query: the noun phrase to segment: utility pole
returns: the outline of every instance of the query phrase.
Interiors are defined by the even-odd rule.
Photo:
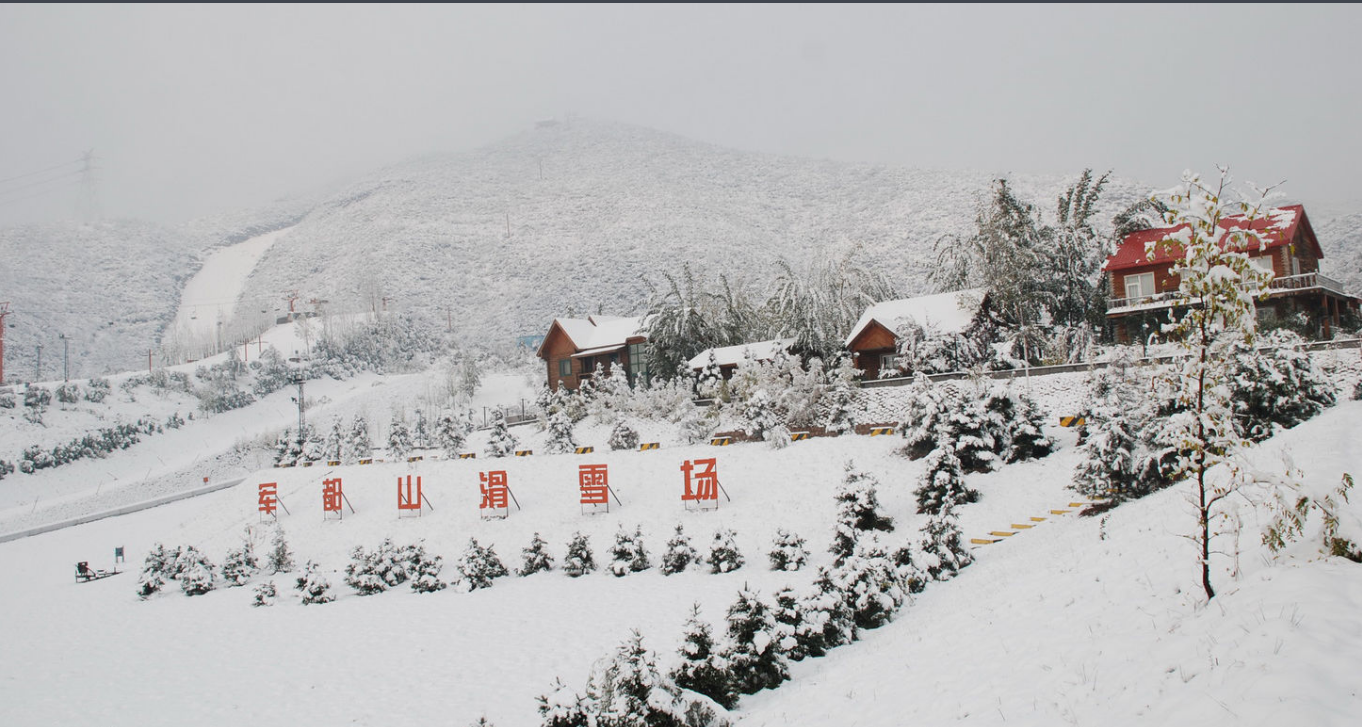
[[[42,345],[37,343],[36,348],[37,352],[35,368],[35,381],[41,381],[41,355]]]
[[[58,336],[63,341],[64,357],[64,382],[69,382],[69,338],[63,333]]]
[[[296,400],[298,407],[298,443],[300,452],[304,443],[305,409],[304,386],[305,378],[301,372],[295,372],[294,377],[294,382],[298,388],[298,392]]]
[[[78,217],[85,222],[92,222],[98,215],[97,192],[95,173],[96,169],[95,164],[94,150],[90,149],[83,153],[82,158],[83,166],[81,170],[80,191]]]

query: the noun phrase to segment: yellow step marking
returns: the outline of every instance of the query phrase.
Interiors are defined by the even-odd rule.
[[[1042,517],[1034,517],[1034,516],[1029,519],[1034,522],[1042,522],[1046,520],[1046,518]]]
[[[990,531],[989,534],[997,537],[1010,537],[1016,534],[1015,532],[1005,531]]]
[[[982,538],[972,538],[971,541],[972,544],[983,545],[992,544],[1000,541],[999,540]]]
[[[1059,515],[1066,514],[1070,512],[1070,510],[1054,509],[1049,511],[1052,514]]]
[[[1010,526],[1011,528],[1020,530],[1029,529],[1034,527],[1034,525],[1028,524],[1024,524],[1012,523]]]

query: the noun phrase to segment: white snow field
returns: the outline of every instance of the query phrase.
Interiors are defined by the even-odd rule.
[[[765,554],[776,528],[787,527],[808,539],[814,565],[828,564],[834,493],[847,459],[879,478],[881,503],[899,526],[889,539],[918,538],[911,493],[923,465],[897,457],[895,437],[813,438],[776,451],[758,443],[607,453],[598,427],[579,438],[598,447],[594,454],[260,470],[230,490],[0,545],[0,725],[469,725],[482,716],[500,727],[539,724],[534,701],[557,678],[580,690],[591,666],[638,628],[664,669],[673,663],[682,625],[692,602],[719,630],[726,609],[744,583],[768,597],[784,585],[807,587],[814,570],[778,574],[767,569]],[[960,514],[967,538],[1043,515],[1036,527],[975,552],[979,561],[951,582],[932,584],[890,624],[825,657],[799,662],[782,688],[743,698],[734,716],[742,725],[1075,724],[1350,725],[1362,706],[1362,569],[1352,562],[1314,556],[1314,543],[1302,543],[1274,562],[1256,542],[1260,523],[1246,519],[1236,577],[1227,558],[1216,562],[1220,593],[1208,608],[1200,590],[1193,548],[1181,536],[1195,524],[1181,485],[1097,518],[1047,514],[1073,499],[1065,489],[1077,458],[1072,432],[1057,429],[1058,453],[968,479],[983,497]],[[588,533],[600,564],[617,529],[641,527],[654,562],[678,523],[702,552],[717,527],[733,527],[748,564],[732,573],[689,572],[664,578],[657,569],[618,578],[600,571],[574,580],[560,571],[500,579],[486,591],[416,594],[405,587],[364,597],[342,583],[351,548],[417,542],[445,558],[445,577],[470,537],[493,547],[511,569],[534,532],[542,534],[558,562],[573,532]],[[175,585],[143,602],[135,594],[138,567],[153,544],[201,547],[216,564],[258,521],[256,485],[274,481],[291,514],[279,517],[298,562],[318,561],[331,579],[336,603],[303,606],[287,574],[273,576],[281,597],[272,608],[252,608],[250,586],[185,598]],[[1291,451],[1313,489],[1337,484],[1342,472],[1362,473],[1362,402],[1345,401],[1311,422],[1276,436],[1253,451],[1260,467],[1281,469],[1280,451]],[[680,502],[682,461],[717,457],[719,477],[733,499],[712,512],[686,512]],[[605,463],[622,504],[607,514],[583,515],[577,502],[577,469],[583,463]],[[502,468],[522,509],[503,520],[480,520],[478,472]],[[418,474],[433,508],[418,518],[398,518],[396,479]],[[323,522],[320,481],[339,476],[356,512]],[[109,569],[116,545],[127,549],[126,574],[88,583],[74,583],[74,563]],[[1358,539],[1361,498],[1355,497],[1344,518],[1344,535]]]
[[[210,342],[219,334],[218,325],[230,330],[247,280],[264,254],[292,228],[288,227],[257,236],[240,243],[215,250],[207,257],[202,268],[185,284],[180,300],[180,306],[167,335],[177,336],[185,344]],[[282,298],[268,301],[271,310],[278,308]],[[262,301],[250,301],[254,305]]]

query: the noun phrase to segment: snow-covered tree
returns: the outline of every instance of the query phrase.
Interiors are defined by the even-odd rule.
[[[780,527],[776,533],[772,547],[768,554],[772,570],[785,571],[799,571],[807,561],[809,555],[805,539]]]
[[[556,679],[548,694],[541,695],[536,698],[538,712],[542,720],[541,727],[592,727],[591,717],[588,716],[588,707],[582,697],[565,686],[560,679]]]
[[[574,534],[568,545],[566,554],[564,558],[563,567],[564,572],[571,577],[578,577],[595,570],[596,566],[588,537],[579,533]]]
[[[255,552],[254,531],[248,527],[240,547],[229,551],[222,564],[222,577],[225,584],[229,587],[242,586],[261,571],[261,565]]]
[[[894,565],[884,549],[873,536],[859,541],[853,554],[836,566],[835,578],[841,583],[858,629],[875,629],[891,620],[906,598],[906,594],[897,575]]]
[[[890,554],[896,576],[902,588],[910,594],[920,593],[924,590],[928,577],[919,566],[920,556],[915,556],[915,550],[911,543],[904,542]]]
[[[1087,417],[1083,443],[1078,447],[1081,457],[1074,470],[1073,489],[1080,494],[1092,498],[1111,498],[1119,501],[1143,494],[1137,453],[1140,447],[1139,433],[1126,410],[1110,401],[1103,401],[1094,405]]]
[[[852,364],[851,357],[840,353],[833,364],[827,371],[827,388],[820,404],[823,411],[822,424],[828,431],[843,434],[853,430],[858,421],[860,410],[856,405],[857,387],[856,380],[863,373]]]
[[[774,597],[773,615],[776,625],[777,638],[776,645],[787,658],[798,661],[812,655],[808,649],[808,645],[815,640],[821,643],[822,622],[816,624],[805,618],[801,601],[797,594],[792,588],[786,587],[778,591]]]
[[[677,524],[674,535],[668,542],[662,556],[660,569],[663,575],[669,575],[684,571],[692,563],[699,562],[698,554],[691,545],[688,537],[684,533],[682,525]]]
[[[615,542],[610,551],[611,559],[609,570],[617,577],[626,575],[631,572],[640,572],[651,567],[649,557],[642,541],[641,529],[637,529],[632,535],[622,528],[616,533]]]
[[[494,410],[492,416],[492,424],[485,452],[489,457],[504,457],[511,456],[519,446],[518,440],[510,433],[503,413],[499,410]]]
[[[254,601],[252,605],[256,607],[267,606],[272,606],[277,596],[277,590],[273,581],[267,581],[257,584],[254,590]]]
[[[363,416],[357,414],[354,419],[342,453],[342,461],[346,464],[352,464],[361,459],[366,459],[370,457],[372,452],[372,447],[369,436],[367,423]]]
[[[414,415],[414,421],[411,431],[412,448],[415,450],[423,450],[431,447],[431,425],[422,409],[416,408]]]
[[[771,320],[775,321],[777,337],[795,339],[794,348],[827,361],[841,352],[845,337],[865,309],[871,304],[897,297],[893,286],[876,266],[868,264],[862,251],[858,247],[850,250],[840,259],[829,259],[812,263],[802,274],[783,261],[777,261],[778,270],[771,295],[766,304]]]
[[[681,660],[669,675],[678,687],[705,695],[727,709],[735,707],[738,700],[726,662],[715,643],[710,625],[701,618],[699,604],[694,604],[691,613],[683,627],[683,640],[679,653]]]
[[[954,511],[955,503],[947,499],[942,505],[940,512],[931,516],[921,529],[922,537],[920,550],[923,569],[931,580],[947,580],[955,576],[960,570],[973,562],[973,556],[963,544],[961,531]]]
[[[619,647],[611,659],[598,664],[593,673],[591,681],[595,689],[596,727],[685,727],[693,722],[687,718],[702,716],[693,712],[694,702],[683,699],[681,691],[676,685],[657,670],[653,655],[643,645],[641,636],[636,629],[626,642]],[[711,710],[705,717],[712,719],[718,715]]]
[[[636,430],[629,426],[625,419],[621,418],[615,423],[608,440],[608,444],[612,450],[636,450],[639,445],[639,436]]]
[[[546,454],[559,454],[572,453],[578,445],[573,435],[573,422],[565,411],[560,409],[549,415],[547,425],[547,434],[544,447]]]
[[[839,563],[852,554],[860,533],[868,531],[893,531],[893,520],[881,513],[877,495],[878,481],[871,475],[856,469],[853,463],[849,461],[845,464],[846,477],[836,490],[837,513],[833,542],[829,550],[835,557],[835,561]]]
[[[414,447],[413,438],[404,418],[400,412],[394,412],[389,428],[389,434],[386,449],[389,461],[398,462],[405,462]]]
[[[724,654],[728,663],[734,689],[741,694],[753,694],[764,689],[774,689],[789,678],[788,665],[778,646],[778,634],[774,617],[768,605],[763,602],[757,594],[744,588],[740,590],[736,602],[728,609],[727,626],[728,644]]]
[[[942,385],[933,384],[925,374],[917,373],[908,389],[907,401],[899,418],[899,431],[905,439],[903,454],[914,460],[925,456],[936,447],[937,440],[944,433],[951,431],[950,419],[956,397],[953,391]]]
[[[744,559],[735,542],[735,534],[731,529],[721,528],[714,534],[706,559],[710,566],[711,574],[726,573],[741,568],[744,563]]]
[[[918,513],[933,514],[939,512],[943,502],[948,498],[958,503],[970,503],[978,501],[979,493],[966,485],[960,463],[954,452],[954,443],[943,437],[938,443],[938,447],[927,458],[925,472],[922,480],[915,492]]]
[[[345,583],[365,595],[379,593],[408,581],[410,576],[408,563],[400,549],[389,539],[385,539],[373,552],[367,552],[361,547],[357,546],[351,553],[352,561],[346,568]]]
[[[857,636],[855,616],[849,604],[845,589],[837,579],[837,573],[820,566],[812,586],[813,591],[800,600],[800,611],[809,628],[795,632],[799,649],[809,656],[821,656],[829,649],[852,642]]]
[[[330,593],[331,584],[320,572],[318,564],[309,560],[305,566],[304,574],[296,580],[295,589],[302,593],[301,603],[305,605],[314,604],[324,604],[335,600],[335,596]]]
[[[1333,385],[1303,349],[1304,342],[1299,335],[1285,329],[1276,329],[1262,338],[1263,349],[1241,340],[1233,343],[1229,360],[1234,415],[1241,434],[1251,441],[1260,441],[1271,435],[1276,427],[1288,428],[1314,417],[1336,402],[1338,388]]]
[[[530,545],[522,550],[522,565],[518,572],[519,576],[527,576],[538,572],[551,570],[553,566],[553,559],[547,550],[547,544],[535,531]]]
[[[1259,189],[1255,199],[1243,197],[1233,210],[1239,217],[1233,224],[1226,220],[1232,212],[1226,198],[1229,175],[1222,167],[1218,182],[1205,182],[1196,173],[1184,172],[1180,186],[1156,195],[1169,208],[1164,220],[1174,230],[1162,239],[1147,244],[1151,257],[1161,247],[1175,252],[1177,260],[1171,272],[1179,279],[1178,296],[1186,307],[1165,330],[1178,342],[1184,353],[1169,381],[1183,410],[1165,420],[1165,435],[1178,443],[1173,475],[1192,479],[1198,519],[1194,540],[1198,543],[1202,586],[1208,600],[1216,595],[1211,582],[1210,557],[1224,520],[1233,518],[1224,501],[1241,488],[1247,477],[1234,456],[1247,444],[1236,429],[1230,361],[1233,344],[1243,341],[1252,346],[1255,327],[1255,301],[1267,291],[1272,274],[1251,265],[1247,251],[1265,249],[1268,241],[1253,223],[1271,215],[1262,208],[1268,192]]]
[[[328,461],[341,461],[344,449],[345,434],[343,433],[339,417],[334,422],[323,444],[322,459]]]
[[[439,578],[443,565],[443,560],[441,556],[428,554],[422,545],[418,544],[408,548],[408,560],[409,578],[412,590],[421,593],[432,593],[446,588],[447,584]]]
[[[475,538],[470,538],[469,544],[457,561],[456,568],[461,577],[459,583],[464,590],[469,591],[490,587],[494,579],[509,575],[507,570],[496,554],[492,546],[482,547]]]
[[[180,555],[178,566],[180,572],[178,578],[182,591],[188,596],[201,595],[215,588],[217,579],[215,568],[207,556],[192,546],[187,546]]]
[[[267,554],[264,568],[273,574],[292,571],[295,566],[292,553],[286,541],[282,527],[276,525],[272,539],[271,551]]]
[[[435,424],[434,445],[442,451],[446,459],[454,459],[461,453],[468,432],[464,426],[464,422],[460,419],[450,410],[443,411]]]

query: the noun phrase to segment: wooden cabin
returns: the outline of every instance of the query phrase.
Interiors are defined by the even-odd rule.
[[[966,332],[987,315],[988,297],[984,288],[958,291],[882,302],[870,306],[859,319],[846,339],[845,346],[852,356],[853,365],[864,373],[862,380],[868,381],[880,378],[883,373],[897,370],[898,340],[897,331],[906,323],[913,323],[937,334],[957,334]]]
[[[707,349],[688,361],[689,368],[698,374],[703,373],[710,363],[712,357],[719,370],[722,379],[726,381],[731,379],[735,370],[745,361],[749,353],[755,361],[772,361],[779,350],[789,353],[796,339],[786,338],[745,344]]]
[[[555,391],[561,383],[566,389],[577,390],[583,381],[618,367],[622,368],[631,383],[648,376],[642,317],[615,317],[597,315],[583,319],[555,318],[535,354],[545,361],[547,386]]]
[[[1358,310],[1359,299],[1345,291],[1341,283],[1319,273],[1319,263],[1324,254],[1302,205],[1291,205],[1274,209],[1253,222],[1253,228],[1263,233],[1267,241],[1265,245],[1247,251],[1251,263],[1274,274],[1267,297],[1258,302],[1259,321],[1265,323],[1303,311],[1316,326],[1315,335],[1328,338],[1339,324],[1344,313]],[[1178,300],[1179,279],[1171,270],[1181,255],[1180,247],[1160,244],[1151,258],[1146,244],[1162,240],[1182,228],[1168,227],[1138,231],[1127,235],[1114,255],[1109,257],[1104,267],[1110,280],[1107,320],[1117,341],[1124,343],[1143,340],[1169,320]],[[1229,216],[1220,223],[1226,229],[1243,229],[1247,222],[1244,216]]]

